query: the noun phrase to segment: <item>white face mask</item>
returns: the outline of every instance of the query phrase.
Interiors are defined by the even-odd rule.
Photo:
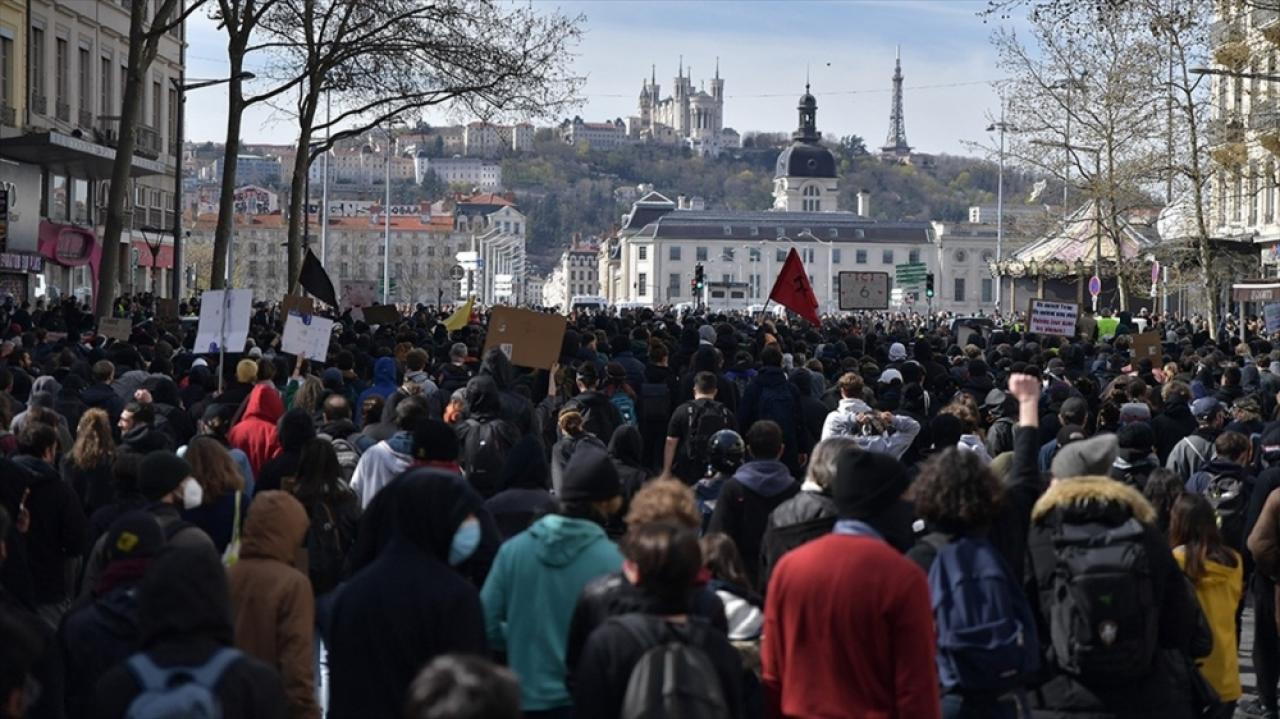
[[[182,500],[184,509],[191,510],[201,506],[203,499],[203,487],[193,478],[189,477],[184,480],[181,488],[182,492]]]

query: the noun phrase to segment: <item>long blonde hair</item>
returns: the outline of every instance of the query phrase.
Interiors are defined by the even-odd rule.
[[[301,408],[313,414],[320,410],[325,391],[322,382],[314,376],[308,376],[302,382],[293,398],[293,406]]]
[[[70,453],[71,462],[77,469],[88,470],[113,460],[115,446],[110,427],[109,417],[105,410],[98,408],[90,408],[82,415],[77,427],[75,440]]]
[[[203,488],[204,504],[211,504],[227,493],[244,490],[244,479],[230,453],[218,440],[208,436],[197,436],[188,444],[185,457],[192,468],[192,474]]]

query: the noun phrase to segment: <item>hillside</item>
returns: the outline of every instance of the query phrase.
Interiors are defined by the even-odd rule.
[[[659,192],[674,199],[678,195],[701,196],[708,209],[761,210],[771,206],[774,167],[780,147],[748,147],[717,159],[694,157],[687,150],[640,145],[599,153],[543,138],[532,153],[508,157],[503,162],[503,182],[517,194],[522,209],[530,218],[529,255],[537,270],[545,272],[574,234],[597,235],[608,232],[631,204],[615,199],[615,190],[649,182]],[[885,164],[867,155],[861,138],[847,137],[830,146],[837,155],[842,209],[855,209],[858,189],[871,192],[871,216],[882,221],[905,219],[959,221],[966,219],[969,206],[996,202],[997,165],[981,159],[943,155],[927,157],[916,166]],[[1006,202],[1024,202],[1034,180],[1006,168],[1005,180]]]

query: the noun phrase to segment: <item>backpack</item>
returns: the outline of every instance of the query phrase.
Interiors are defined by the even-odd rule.
[[[471,418],[463,422],[466,429],[461,455],[462,462],[468,482],[481,496],[487,499],[501,491],[506,452],[511,449],[511,444],[500,433],[503,420],[494,419],[484,422]]]
[[[223,710],[213,691],[229,666],[243,655],[234,648],[223,647],[210,656],[202,666],[194,667],[183,666],[164,668],[159,667],[144,653],[133,654],[125,663],[142,690],[130,704],[125,714],[126,719],[220,719]]]
[[[1223,538],[1227,545],[1236,548],[1240,547],[1245,539],[1244,530],[1249,498],[1244,481],[1238,477],[1202,472],[1206,479],[1203,494],[1212,506]]]
[[[795,431],[798,413],[797,389],[791,384],[785,381],[775,384],[762,386],[758,400],[758,420],[770,420],[778,424],[783,431],[784,441],[789,457],[796,444],[796,436]]]
[[[664,424],[669,420],[671,412],[671,389],[664,383],[645,383],[640,385],[640,405],[641,419],[646,425],[653,424]]]
[[[1158,646],[1158,613],[1155,606],[1156,595],[1143,527],[1136,519],[1131,518],[1117,526],[1063,523],[1052,537],[1056,559],[1048,611],[1050,636],[1055,663],[1064,671],[1103,685],[1118,686],[1149,675]]]
[[[638,416],[636,406],[634,402],[629,395],[622,391],[617,391],[610,397],[610,401],[613,406],[618,409],[624,423],[634,426],[638,426]]]
[[[699,476],[705,471],[708,461],[708,447],[711,436],[722,429],[731,428],[730,417],[727,408],[716,400],[695,400],[690,406],[688,412],[688,429],[685,440],[685,454],[691,466],[697,469]]]
[[[308,560],[308,575],[317,596],[328,592],[340,583],[344,575],[345,560],[354,543],[355,526],[344,526],[343,517],[336,513],[328,500],[320,499],[308,513],[311,519],[305,542]]]
[[[362,453],[352,442],[344,438],[332,438],[325,435],[316,435],[329,439],[335,451],[342,474],[344,480],[349,484],[353,475]]]
[[[689,635],[688,641],[661,619],[639,615],[625,615],[614,620],[644,645],[652,645],[653,623],[660,623],[658,643],[644,652],[631,670],[622,703],[619,719],[656,719],[681,718],[714,719],[730,717],[729,709],[716,669],[707,655],[693,640],[694,634],[706,630],[699,621],[691,617],[686,625]]]
[[[937,637],[937,667],[943,688],[975,692],[1004,692],[1019,686],[1019,681],[1038,670],[1039,645],[1033,616],[1027,598],[1013,580],[1004,560],[986,539],[959,537],[938,547],[928,577]]]

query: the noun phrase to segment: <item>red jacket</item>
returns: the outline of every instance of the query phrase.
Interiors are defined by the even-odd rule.
[[[277,435],[277,423],[284,412],[283,402],[278,391],[274,387],[259,385],[254,387],[246,403],[244,415],[230,430],[227,437],[230,445],[245,452],[255,477],[259,475],[264,464],[282,452]]]
[[[831,534],[790,551],[778,562],[768,587],[761,660],[770,716],[821,719],[932,719],[940,716],[939,687],[935,663],[935,632],[926,575],[913,563],[879,538]]]

